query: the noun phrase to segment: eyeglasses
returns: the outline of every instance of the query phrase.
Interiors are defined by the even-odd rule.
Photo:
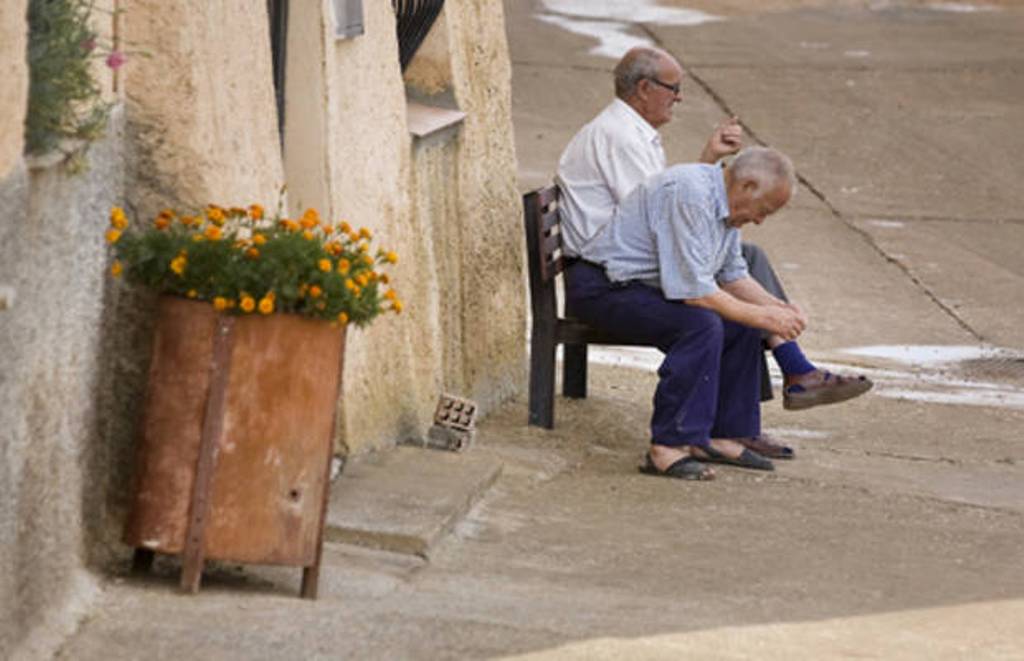
[[[681,90],[681,86],[679,83],[673,84],[666,83],[656,78],[651,77],[646,79],[650,81],[657,85],[666,89],[672,92],[675,96],[679,96]]]

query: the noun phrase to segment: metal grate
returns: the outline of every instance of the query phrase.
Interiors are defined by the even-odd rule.
[[[392,0],[396,14],[401,70],[405,70],[426,37],[438,16],[443,8],[444,0]]]

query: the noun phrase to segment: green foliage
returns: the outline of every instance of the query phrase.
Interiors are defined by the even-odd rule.
[[[30,75],[30,91],[25,133],[26,153],[39,154],[58,149],[64,140],[81,140],[87,143],[102,137],[110,111],[110,105],[101,101],[100,90],[91,74],[91,61],[95,56],[97,36],[88,25],[93,3],[85,0],[29,0],[28,15],[29,32],[28,59]]]
[[[116,259],[111,273],[156,291],[211,302],[219,310],[235,314],[287,312],[335,322],[365,324],[385,310],[400,312],[403,307],[394,291],[386,288],[390,278],[379,269],[397,261],[397,254],[380,249],[371,254],[369,230],[355,231],[345,223],[334,225],[322,223],[314,210],[308,210],[300,220],[264,218],[260,206],[226,209],[211,204],[202,214],[180,216],[171,210],[162,211],[149,226],[132,231],[122,209],[113,208],[107,239],[113,245]]]

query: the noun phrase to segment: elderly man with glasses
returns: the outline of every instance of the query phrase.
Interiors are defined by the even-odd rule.
[[[561,224],[564,251],[569,258],[596,261],[587,251],[588,244],[611,219],[618,205],[642,182],[666,169],[666,158],[657,129],[672,120],[674,105],[682,100],[681,88],[684,72],[676,59],[661,49],[637,47],[626,53],[614,69],[616,99],[574,136],[560,158],[556,181],[562,193]],[[764,338],[784,376],[784,408],[794,410],[847,400],[866,392],[873,384],[863,376],[845,376],[818,369],[808,360],[796,342],[766,331]],[[699,162],[710,164],[737,152],[742,145],[742,129],[735,117],[716,126],[700,155]],[[755,245],[743,243],[742,253],[751,277],[773,296],[783,301],[788,299],[765,253]],[[765,436],[746,440],[750,448],[772,458],[792,458],[793,450]]]

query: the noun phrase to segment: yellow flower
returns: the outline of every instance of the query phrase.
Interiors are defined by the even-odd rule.
[[[252,240],[255,245],[259,246],[265,244],[267,240],[265,236],[258,233],[253,236]]]
[[[154,227],[158,230],[165,230],[169,226],[170,222],[167,218],[162,216],[158,216],[154,221]]]
[[[214,298],[213,303],[214,308],[218,311],[222,311],[228,308],[229,304],[227,299],[219,296]]]
[[[261,299],[259,303],[259,312],[262,314],[267,315],[271,314],[274,310],[274,298],[268,295]]]
[[[352,279],[350,278],[349,278],[345,280],[344,285],[347,289],[351,291],[357,289],[356,285]]]
[[[331,261],[328,259],[320,259],[318,262],[318,266],[320,270],[326,272],[330,272],[333,267]]]
[[[339,226],[339,231],[345,234],[349,234],[352,230],[351,226],[346,221],[342,221]]]
[[[187,297],[191,299],[193,299],[197,298],[198,294],[198,292],[194,289],[190,289],[187,293]]]
[[[206,214],[207,218],[213,223],[219,226],[225,222],[225,214],[222,208],[215,205],[210,205],[207,207]]]
[[[198,216],[182,216],[180,220],[182,224],[188,227],[194,226],[200,223]]]
[[[343,258],[339,260],[337,269],[339,273],[343,274],[347,274],[350,269],[351,265],[349,260]]]
[[[345,312],[340,312],[337,317],[337,321],[342,325],[346,325],[349,320],[349,315]]]
[[[244,312],[249,313],[253,311],[256,306],[256,302],[251,296],[247,295],[243,295],[240,303],[240,307]]]
[[[105,236],[106,240],[109,244],[113,244],[118,241],[122,234],[120,230],[115,228],[111,228],[106,232]]]
[[[198,243],[204,241],[204,236],[201,234],[196,233],[191,236],[191,240],[196,243]]]
[[[253,260],[257,259],[260,255],[260,251],[254,247],[249,247],[245,252],[245,256],[249,259]]]
[[[309,286],[309,293],[310,297],[314,298],[318,298],[322,293],[322,288],[316,285]]]
[[[183,255],[179,255],[170,262],[170,267],[173,272],[180,276],[184,273],[186,266],[187,262],[187,258]]]
[[[355,278],[357,284],[361,287],[365,287],[369,281],[366,275],[360,272]]]
[[[359,240],[359,236],[358,233],[354,232],[349,232],[348,234],[348,238],[350,242],[355,242]]]
[[[392,303],[392,308],[395,313],[401,313],[404,307],[400,300],[394,300]]]
[[[358,245],[359,252],[368,253],[369,249],[369,247],[368,243],[364,242],[360,242]]]
[[[332,241],[324,246],[325,250],[331,254],[335,256],[339,256],[343,251],[342,247],[337,241]]]
[[[116,278],[121,276],[123,269],[123,264],[119,261],[115,260],[111,266],[110,271],[112,276]]]
[[[365,227],[361,227],[359,230],[359,235],[361,238],[368,239],[372,238],[372,231]]]
[[[314,239],[314,235],[312,231],[308,229],[305,229],[302,234],[305,239],[311,241]]]
[[[393,264],[397,263],[398,259],[397,253],[393,251],[388,251],[385,256],[386,262]]]
[[[364,254],[363,259],[364,263],[370,266],[372,266],[373,265],[375,260],[372,256],[368,254]]]
[[[251,204],[248,209],[249,215],[253,220],[258,220],[262,219],[264,215],[264,211],[263,207],[257,204]]]
[[[126,228],[128,224],[128,221],[122,208],[116,206],[111,209],[110,220],[111,226],[117,229],[122,230]]]
[[[394,301],[397,300],[397,293],[394,289],[389,289],[384,293],[384,298],[390,301]]]
[[[307,229],[311,229],[320,224],[320,218],[317,211],[315,209],[309,208],[304,213],[300,222],[303,228]]]
[[[211,225],[205,228],[204,235],[208,240],[215,241],[222,239],[222,231],[220,227],[215,225]]]

